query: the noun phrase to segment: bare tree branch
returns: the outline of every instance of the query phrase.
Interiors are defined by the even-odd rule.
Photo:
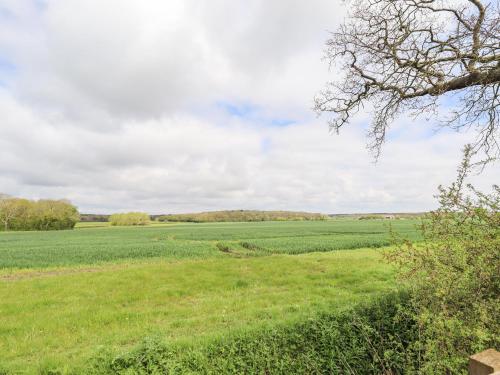
[[[315,108],[318,113],[329,112],[335,114],[328,123],[336,131],[351,120],[352,116],[368,104],[374,108],[373,121],[369,134],[371,141],[370,146],[377,157],[385,140],[387,129],[393,120],[402,113],[408,112],[414,115],[429,112],[436,113],[446,126],[456,129],[475,127],[479,133],[475,148],[486,152],[488,157],[498,157],[500,153],[498,142],[499,123],[500,59],[500,0],[351,0],[349,17],[326,43],[326,58],[335,70],[342,73],[339,80],[327,83],[326,87],[315,99]],[[452,96],[455,104],[443,113],[452,114],[446,117],[438,115],[438,98]]]

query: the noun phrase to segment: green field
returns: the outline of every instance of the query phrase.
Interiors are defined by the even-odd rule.
[[[84,368],[89,358],[104,347],[118,351],[129,350],[147,336],[156,335],[173,342],[198,342],[244,330],[258,330],[263,327],[303,320],[320,312],[345,309],[369,298],[396,289],[392,269],[383,262],[378,251],[365,248],[386,246],[389,240],[385,221],[368,221],[332,220],[324,222],[284,222],[154,225],[147,227],[82,227],[73,231],[0,233],[0,367],[15,373],[36,373],[48,368],[71,369]],[[414,221],[400,220],[392,223],[395,230],[412,239],[418,239]]]
[[[414,240],[420,238],[415,227],[417,220],[399,220],[391,222],[376,220],[332,220],[330,221],[302,222],[215,223],[203,224],[157,224],[145,227],[110,227],[101,223],[86,223],[77,230],[45,232],[0,232],[0,269],[11,268],[40,268],[60,266],[94,264],[121,260],[160,257],[166,259],[206,258],[225,256],[255,256],[273,254],[296,254],[309,252],[386,246],[390,244],[389,223],[397,233]],[[217,244],[225,245],[231,249],[228,253],[223,254]]]

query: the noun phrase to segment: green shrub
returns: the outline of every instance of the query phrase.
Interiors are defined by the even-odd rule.
[[[390,295],[366,305],[340,313],[324,313],[302,322],[238,334],[196,346],[168,345],[158,338],[147,339],[133,351],[121,355],[115,356],[107,352],[102,352],[94,358],[91,368],[85,373],[98,374],[325,374],[348,374],[410,373],[415,371],[415,360],[413,356],[412,343],[416,340],[417,330],[413,320],[400,312],[406,311],[408,296],[403,293]]]
[[[401,243],[396,250],[388,254],[389,259],[401,267],[401,276],[411,289],[411,311],[421,327],[421,334],[416,344],[422,353],[421,373],[426,374],[448,373],[459,374],[467,374],[467,357],[489,347],[500,348],[500,188],[494,185],[492,193],[488,195],[477,191],[471,186],[464,186],[464,180],[469,167],[469,159],[467,154],[456,182],[448,189],[440,188],[440,208],[429,215],[428,220],[423,222],[422,227],[425,239],[422,244]]]
[[[150,224],[150,218],[147,213],[137,212],[130,212],[128,213],[120,213],[114,214],[109,217],[109,221],[112,226],[129,226],[142,225],[146,225]]]

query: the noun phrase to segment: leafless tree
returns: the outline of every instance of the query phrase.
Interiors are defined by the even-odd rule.
[[[315,108],[318,113],[327,112],[335,113],[329,122],[332,129],[336,131],[351,120],[352,116],[368,104],[373,111],[373,121],[369,134],[371,149],[378,158],[389,125],[399,114],[406,113],[416,116],[424,113],[428,116],[436,116],[441,124],[456,129],[475,127],[478,135],[474,148],[485,152],[489,159],[500,156],[499,138],[500,66],[500,0],[351,0],[347,19],[327,42],[326,57],[335,71],[342,73],[337,81],[329,82],[326,87],[315,99]],[[446,110],[438,111],[441,107],[452,107]]]

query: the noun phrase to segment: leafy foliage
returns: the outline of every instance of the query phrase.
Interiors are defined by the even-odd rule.
[[[77,208],[69,202],[65,200],[47,200],[31,201],[31,200],[2,196],[0,199],[0,231],[4,231],[15,230],[19,231],[38,230],[51,230],[72,229],[79,220],[79,214]]]
[[[466,373],[466,363],[469,355],[487,348],[500,346],[500,252],[500,188],[494,185],[492,194],[485,194],[478,191],[471,186],[464,186],[464,181],[470,166],[470,149],[468,149],[457,180],[449,189],[440,188],[440,208],[430,214],[429,219],[422,224],[425,241],[418,245],[407,242],[400,245],[398,249],[388,255],[389,259],[401,266],[401,272],[412,291],[412,307],[415,318],[419,323],[422,332],[418,344],[422,353],[422,373],[430,374],[441,373]]]

